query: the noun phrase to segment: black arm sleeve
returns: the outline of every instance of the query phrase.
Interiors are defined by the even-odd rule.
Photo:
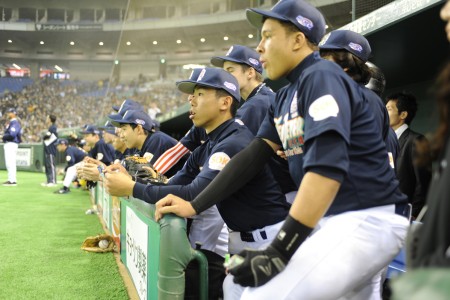
[[[260,172],[274,152],[268,143],[259,138],[255,138],[248,146],[233,157],[214,179],[191,203],[192,206],[196,212],[198,214],[225,199],[240,189],[256,175]]]

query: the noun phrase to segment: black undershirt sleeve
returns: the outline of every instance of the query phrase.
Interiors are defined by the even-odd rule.
[[[214,179],[191,203],[192,206],[196,212],[198,214],[225,199],[240,189],[246,184],[255,176],[260,172],[274,152],[270,145],[260,138],[255,138],[248,146],[233,157]]]

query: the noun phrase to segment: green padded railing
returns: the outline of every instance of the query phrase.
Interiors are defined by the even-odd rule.
[[[148,249],[150,258],[154,253],[150,253],[151,246],[156,246],[150,244],[159,241],[159,261],[154,261],[148,262],[150,266],[147,274],[149,282],[148,293],[148,299],[152,299],[156,297],[155,290],[151,291],[152,285],[154,287],[156,279],[157,291],[157,299],[161,300],[178,299],[184,299],[185,283],[185,269],[189,262],[194,259],[199,262],[200,270],[199,286],[200,290],[200,299],[204,300],[208,299],[208,265],[206,257],[199,251],[195,250],[191,247],[186,234],[186,220],[173,214],[165,215],[158,223],[154,221],[154,216],[155,206],[133,198],[128,199],[120,198],[121,204],[121,224],[124,219],[126,223],[125,208],[130,208],[148,225],[149,231]],[[126,251],[126,239],[125,232],[121,229],[121,259],[127,266],[126,257],[122,252]],[[151,273],[157,271],[157,279]],[[159,235],[159,240],[155,235]]]

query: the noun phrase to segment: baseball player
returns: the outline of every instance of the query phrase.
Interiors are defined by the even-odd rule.
[[[247,47],[239,45],[233,45],[229,49],[225,56],[216,56],[211,58],[211,63],[215,66],[222,68],[231,74],[237,79],[243,104],[239,107],[235,117],[236,121],[248,127],[253,134],[256,134],[267,112],[271,100],[274,96],[274,92],[263,83],[262,71],[262,67],[259,61],[259,54],[255,51]],[[154,166],[159,172],[163,173],[170,167],[170,163],[176,160],[177,155],[185,154],[199,146],[206,138],[203,130],[198,128],[193,127],[186,136],[182,138],[176,146],[163,155],[156,162]],[[269,163],[275,178],[288,198],[292,201],[295,193],[290,193],[297,189],[289,174],[287,164],[284,160],[274,155],[272,160]],[[191,77],[196,78],[197,74],[201,68],[193,71]]]
[[[8,180],[1,185],[6,186],[17,186],[16,172],[17,174],[16,157],[18,149],[18,145],[22,142],[21,135],[21,126],[17,118],[17,111],[13,108],[8,108],[6,112],[7,117],[9,121],[6,126],[2,139],[4,143],[4,147],[5,163],[8,174]]]
[[[122,117],[122,114],[109,115],[109,117],[113,126],[120,128],[120,137],[129,149],[134,148],[138,149],[138,156],[146,158],[152,165],[159,156],[176,144],[176,140],[161,131],[155,131],[154,126],[155,124],[148,114],[141,110],[126,110]],[[169,177],[174,175],[177,171],[181,169],[186,159],[181,159],[167,174]]]
[[[114,148],[110,145],[105,143],[104,138],[103,140],[100,130],[96,126],[92,125],[88,125],[81,133],[83,134],[86,141],[86,143],[90,145],[91,149],[88,154],[90,158],[91,157],[100,161],[106,165],[110,165],[114,160]]]
[[[365,86],[369,89],[373,91],[381,98],[385,89],[386,81],[384,74],[381,69],[369,61],[365,64],[370,67],[371,73],[371,78]],[[394,169],[396,168],[396,163],[399,151],[400,151],[399,144],[397,137],[394,130],[390,126],[389,132],[385,141],[387,150],[392,152],[393,159]]]
[[[193,94],[190,101],[191,105],[190,116],[196,127],[204,128],[209,138],[192,153],[183,169],[170,179],[167,186],[145,185],[131,181],[126,175],[112,172],[106,174],[106,186],[108,191],[114,195],[132,195],[147,202],[152,203],[169,194],[177,195],[190,200],[203,190],[223,168],[233,156],[246,146],[253,138],[253,134],[245,127],[232,120],[240,99],[237,80],[233,76],[221,69],[211,68],[205,68],[195,80],[182,81],[177,83],[178,89],[189,94]],[[287,213],[288,205],[279,187],[274,180],[268,166],[264,166],[260,173],[245,186],[226,198],[228,199],[217,206],[221,216],[230,229],[228,249],[230,253],[237,253],[246,247],[257,248],[266,245],[281,226],[281,222]],[[205,217],[201,214],[193,221],[190,238],[192,243],[197,237],[203,242],[202,249],[216,251],[215,246],[223,223],[222,219],[213,220],[210,214],[214,206],[203,212],[209,214]],[[235,174],[236,179],[241,175]],[[197,229],[203,231],[197,233]]]
[[[372,129],[376,127],[370,107],[357,85],[337,64],[321,59],[316,49],[325,32],[325,20],[316,8],[302,0],[282,0],[269,11],[254,9],[247,10],[247,17],[251,24],[261,29],[261,41],[257,48],[262,63],[270,79],[275,80],[285,76],[290,84],[278,92],[255,140],[231,160],[210,185],[190,203],[174,196],[168,196],[157,202],[156,219],[169,212],[184,216],[195,215],[226,197],[244,184],[275,151],[283,147],[288,159],[291,176],[300,186],[288,216],[277,236],[265,250],[244,250],[233,262],[228,271],[234,276],[233,282],[246,287],[241,299],[340,299],[380,299],[380,294],[373,295],[372,278],[393,259],[403,245],[409,222],[402,214],[406,203],[405,196],[399,191],[394,172],[385,156],[386,150],[380,134]],[[241,174],[238,181],[231,174]]]
[[[56,119],[56,115],[48,115],[46,121],[50,125],[46,133],[43,138],[44,145],[45,163],[45,169],[47,181],[40,186],[52,187],[56,185],[56,163],[55,159],[56,153],[56,145],[55,143],[58,137],[56,123],[55,125]]]
[[[259,59],[259,54],[254,50],[244,46],[236,45],[232,45],[225,56],[217,56],[211,58],[211,63],[215,66],[220,67],[231,74],[238,80],[241,96],[244,102],[239,108],[236,115],[236,120],[247,126],[254,135],[256,135],[266,114],[271,102],[275,95],[271,89],[265,86],[262,75],[263,69]],[[289,173],[287,162],[283,159],[274,154],[272,159],[268,162],[274,176],[286,196],[289,203],[292,203],[296,193],[296,187]]]
[[[77,147],[70,146],[67,139],[59,139],[56,141],[56,145],[58,152],[64,153],[67,164],[66,169],[66,173],[64,179],[62,188],[53,193],[60,194],[65,194],[70,192],[70,184],[76,179],[77,175],[76,167],[78,163],[82,162],[86,155],[86,153],[82,150]]]
[[[369,43],[365,37],[355,32],[348,30],[335,30],[322,40],[319,46],[321,56],[326,59],[333,61],[342,67],[347,74],[359,83],[365,96],[369,101],[377,126],[377,130],[381,133],[387,149],[389,162],[392,168],[395,168],[396,157],[399,150],[399,145],[395,133],[389,126],[389,116],[386,108],[379,96],[364,86],[370,81],[371,77],[370,67],[366,63],[371,53],[371,48]]]
[[[132,149],[128,149],[125,144],[118,136],[118,132],[114,126],[112,125],[110,121],[107,121],[104,126],[98,128],[102,131],[105,142],[112,145],[115,151],[114,159],[114,163],[119,163],[127,156],[132,155],[136,151]]]

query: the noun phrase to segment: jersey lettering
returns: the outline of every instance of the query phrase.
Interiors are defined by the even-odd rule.
[[[289,119],[289,115],[285,113],[284,117],[274,118],[274,122],[281,141],[282,141],[286,156],[292,156],[304,153],[303,152],[304,136],[303,138],[304,130],[303,132],[304,123],[304,119],[299,116],[293,119]]]

